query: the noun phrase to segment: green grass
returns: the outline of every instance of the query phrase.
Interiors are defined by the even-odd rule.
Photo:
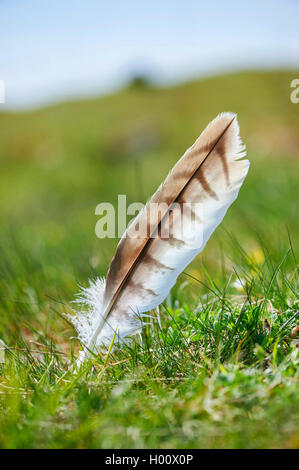
[[[289,333],[298,323],[298,269],[296,259],[298,248],[299,223],[297,214],[299,138],[299,106],[290,102],[290,81],[298,76],[298,71],[284,72],[247,72],[212,78],[167,89],[129,88],[104,98],[63,104],[29,113],[0,113],[0,201],[0,337],[8,347],[5,363],[0,366],[0,448],[141,448],[299,448],[299,430],[298,350]],[[79,346],[72,328],[61,315],[71,311],[71,304],[79,285],[87,285],[89,278],[105,274],[118,240],[98,240],[93,230],[99,217],[94,214],[95,206],[102,201],[117,202],[117,194],[127,194],[128,203],[137,200],[145,202],[178,158],[216,114],[225,110],[237,111],[251,167],[239,196],[201,255],[186,269],[159,310],[159,320],[149,320],[143,334],[105,357],[93,358],[78,375],[73,372]]]

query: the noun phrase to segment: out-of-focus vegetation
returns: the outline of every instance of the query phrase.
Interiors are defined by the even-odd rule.
[[[0,241],[0,337],[8,346],[5,364],[0,367],[0,447],[298,447],[298,368],[296,347],[289,334],[298,321],[296,250],[299,232],[298,208],[299,106],[290,102],[290,82],[299,72],[247,72],[215,77],[166,89],[156,88],[138,81],[118,93],[97,99],[66,103],[27,113],[0,113]],[[93,368],[90,363],[83,374],[75,377],[70,369],[78,345],[71,327],[60,315],[71,310],[71,304],[79,284],[86,286],[89,278],[105,274],[118,240],[97,240],[94,229],[96,223],[95,206],[106,200],[117,205],[117,194],[126,194],[128,203],[135,201],[145,202],[164,178],[179,156],[190,146],[210,120],[223,111],[236,111],[251,164],[250,171],[238,198],[200,256],[187,269],[160,310],[161,324],[146,328],[141,342],[115,350],[106,364],[101,356]]]

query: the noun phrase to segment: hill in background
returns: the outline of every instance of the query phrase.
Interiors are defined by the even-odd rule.
[[[299,119],[299,106],[290,102],[290,83],[299,73],[294,71],[274,71],[270,72],[245,72],[214,77],[169,88],[156,88],[136,83],[112,95],[84,101],[69,102],[30,112],[0,114],[1,207],[0,211],[4,241],[11,239],[10,232],[29,258],[37,258],[41,264],[36,271],[48,265],[55,279],[55,272],[62,264],[70,276],[69,281],[75,290],[76,280],[84,281],[91,276],[105,273],[118,240],[98,240],[93,230],[99,217],[95,215],[95,208],[99,202],[107,201],[117,205],[117,194],[126,194],[128,203],[135,201],[145,202],[164,178],[175,162],[194,141],[210,120],[223,111],[237,112],[241,128],[241,136],[246,144],[251,165],[250,171],[237,202],[226,216],[223,227],[233,234],[249,250],[255,250],[257,236],[269,247],[279,244],[282,248],[288,245],[287,230],[291,232],[296,243],[298,228],[296,198],[298,191]],[[215,254],[225,238],[219,228],[203,255],[216,273]],[[46,282],[49,289],[53,290],[53,284]]]

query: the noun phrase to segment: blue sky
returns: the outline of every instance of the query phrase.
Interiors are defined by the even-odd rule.
[[[130,1],[72,0],[0,0],[0,80],[5,80],[6,102],[0,108],[29,108],[60,100],[105,93],[121,86],[135,73],[149,73],[157,83],[168,84],[225,71],[248,68],[299,68],[299,0],[215,0],[211,1],[173,0]]]

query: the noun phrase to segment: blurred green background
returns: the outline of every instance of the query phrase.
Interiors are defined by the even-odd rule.
[[[189,271],[202,276],[201,263],[203,258],[215,280],[224,275],[220,264],[224,261],[225,269],[231,269],[233,257],[237,262],[236,245],[230,241],[232,235],[248,254],[257,257],[259,262],[264,260],[261,244],[277,259],[288,249],[290,236],[295,250],[298,243],[298,200],[299,106],[290,102],[290,81],[299,75],[299,71],[254,71],[222,75],[167,88],[154,87],[144,79],[138,78],[119,92],[97,99],[69,102],[30,112],[0,112],[1,210],[1,300],[0,333],[4,341],[11,342],[11,333],[22,329],[27,322],[43,327],[54,316],[54,332],[59,338],[63,337],[60,323],[52,308],[61,312],[69,308],[58,302],[69,304],[78,288],[78,284],[86,285],[88,278],[105,274],[117,243],[116,239],[97,239],[94,229],[99,216],[95,216],[95,208],[99,202],[107,201],[117,205],[117,194],[126,194],[128,203],[135,201],[145,202],[164,178],[175,162],[194,141],[209,121],[222,111],[232,111],[238,114],[242,139],[246,145],[251,167],[238,199],[229,211],[222,225],[213,236],[203,254],[195,260]],[[28,308],[26,302],[33,302],[40,300],[39,307]],[[65,333],[66,342],[70,332]]]

